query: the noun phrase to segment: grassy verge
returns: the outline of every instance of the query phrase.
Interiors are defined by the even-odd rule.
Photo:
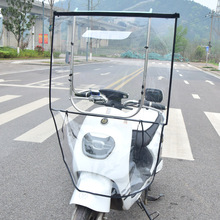
[[[44,51],[43,48],[38,46],[38,47],[35,48],[35,50],[29,50],[27,49],[21,50],[19,54],[17,54],[17,50],[13,48],[7,47],[0,47],[0,58],[3,59],[21,59],[36,58],[41,59],[46,58],[50,58],[50,52],[48,51]],[[58,52],[54,52],[54,57],[57,58],[59,57],[60,53]]]

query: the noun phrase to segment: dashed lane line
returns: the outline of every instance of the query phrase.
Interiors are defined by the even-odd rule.
[[[196,99],[200,99],[199,95],[197,94],[192,94],[193,98]]]

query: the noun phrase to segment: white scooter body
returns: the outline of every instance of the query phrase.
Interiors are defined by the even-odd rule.
[[[112,187],[113,189],[113,183],[117,184],[118,192],[121,196],[129,195],[131,186],[130,179],[130,156],[132,136],[132,130],[137,130],[137,122],[113,119],[109,118],[105,124],[101,123],[102,118],[98,117],[89,117],[87,116],[84,121],[78,135],[75,146],[71,146],[72,155],[73,157],[73,173],[77,187],[80,190],[90,192],[95,194],[91,194],[74,190],[70,203],[85,206],[99,212],[109,212],[110,210]],[[102,159],[92,158],[85,155],[82,149],[82,141],[84,136],[89,133],[97,137],[106,137],[111,136],[115,142],[115,146],[111,153],[106,158]],[[148,146],[148,148],[153,158],[153,163],[150,170],[151,176],[146,181],[145,185],[149,184],[153,177],[153,172],[156,166],[162,126],[160,125],[152,140]],[[155,121],[159,113],[157,111],[144,108],[133,118],[141,118],[147,121]],[[125,116],[126,113],[118,109],[107,107],[100,107],[93,110],[92,113],[99,114],[105,114],[121,116]],[[129,196],[122,200],[123,201],[122,210],[128,210],[137,200],[140,197],[141,193],[137,193],[134,197]],[[144,129],[146,129],[152,125],[152,123],[145,123]],[[162,160],[158,167],[160,170],[162,167]],[[97,194],[109,196],[109,197],[98,196]]]

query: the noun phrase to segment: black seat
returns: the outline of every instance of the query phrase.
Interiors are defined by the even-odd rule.
[[[131,152],[133,160],[139,168],[142,167],[148,167],[150,170],[150,168],[152,164],[153,158],[147,146],[150,143],[154,136],[157,130],[162,119],[162,115],[160,114],[159,113],[156,120],[148,129],[144,130],[133,130],[132,133],[132,152]]]
[[[154,124],[153,122],[152,124],[148,129],[144,130],[133,130],[132,133],[132,143],[133,141],[135,142],[131,144],[136,147],[144,147],[148,145],[151,141],[153,138],[155,134],[157,129],[158,129],[159,125],[162,120],[162,115],[160,114],[158,114],[158,116]]]

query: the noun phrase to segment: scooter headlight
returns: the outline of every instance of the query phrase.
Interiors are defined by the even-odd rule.
[[[111,153],[113,150],[115,146],[115,142],[113,138],[110,136],[106,136],[95,134],[88,133],[83,137],[82,144],[83,152],[86,156],[98,159],[104,159],[108,157]]]

